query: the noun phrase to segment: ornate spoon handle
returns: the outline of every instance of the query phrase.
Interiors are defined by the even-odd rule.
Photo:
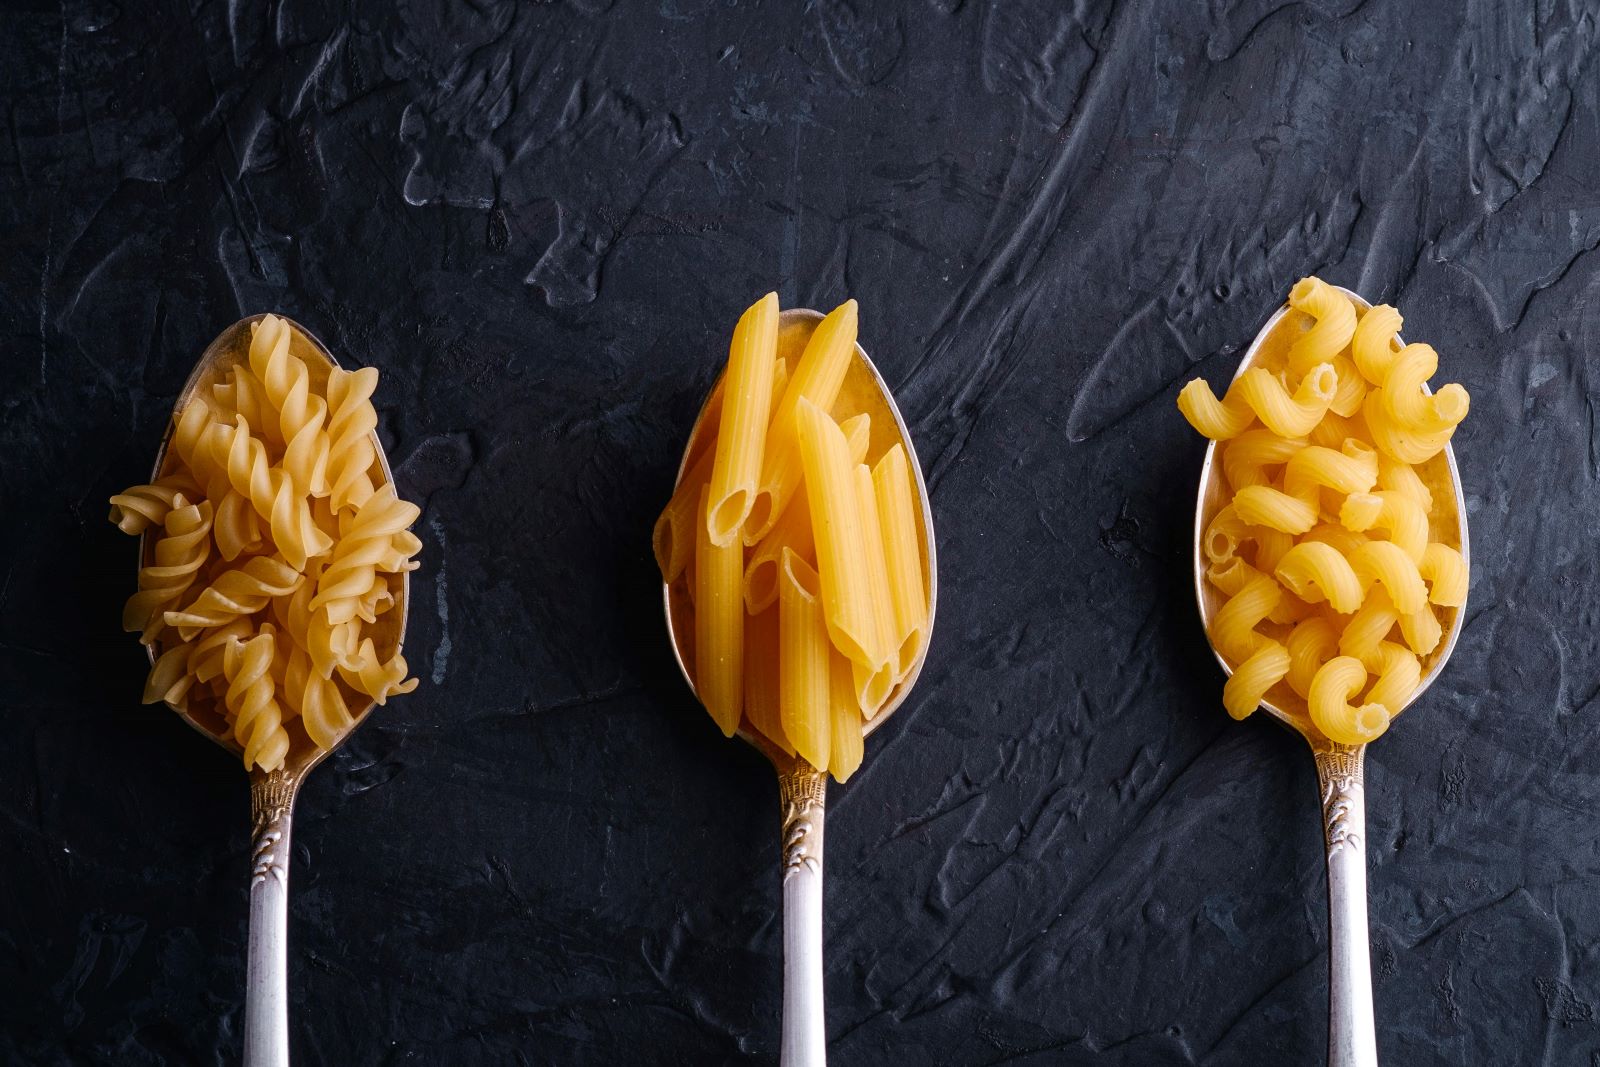
[[[1365,858],[1364,746],[1335,745],[1314,752],[1321,790],[1327,860],[1330,927],[1330,1017],[1328,1064],[1332,1067],[1378,1067],[1369,955]]]
[[[823,979],[822,874],[826,776],[799,760],[794,768],[779,773],[780,799],[783,806],[783,937],[784,979],[782,1035],[780,1063],[783,1067],[826,1067],[826,1043]]]
[[[252,774],[253,860],[249,901],[247,977],[243,1060],[245,1067],[288,1067],[287,970],[287,926],[288,866],[293,803],[300,782],[278,770],[264,775]]]

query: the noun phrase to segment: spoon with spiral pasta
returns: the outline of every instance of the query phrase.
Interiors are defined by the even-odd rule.
[[[787,1067],[822,1067],[826,1060],[823,978],[822,874],[826,775],[798,752],[806,747],[796,734],[792,745],[776,743],[764,729],[781,736],[784,730],[752,725],[758,709],[748,703],[735,732],[772,762],[779,778],[782,825],[784,989],[780,1062]],[[864,456],[906,458],[898,480],[906,483],[913,498],[901,511],[908,525],[898,543],[914,545],[926,609],[917,643],[905,646],[889,689],[873,697],[875,712],[859,725],[853,762],[860,761],[859,739],[881,728],[906,699],[924,664],[937,598],[937,573],[933,525],[926,486],[905,423],[885,382],[860,345],[853,343],[831,411],[851,429],[838,435],[841,453],[847,436],[853,437],[854,463]],[[715,701],[696,682],[696,605],[692,584],[680,576],[663,581],[663,595],[668,632],[675,658],[686,680],[712,713]],[[695,464],[718,433],[718,418],[723,402],[720,385],[713,388],[692,429],[677,478],[679,494],[696,480]],[[777,352],[789,354],[792,367],[825,316],[811,309],[790,309],[778,315]],[[815,583],[813,569],[785,548],[780,578],[767,574],[751,588],[767,585],[758,615],[777,626],[782,604],[773,605],[771,586],[806,571]],[[777,645],[751,644],[747,672],[777,678]],[[658,550],[665,575],[683,571],[683,563],[669,567],[672,540],[684,541],[684,533],[671,534],[671,505],[658,528]],[[755,575],[767,559],[758,545],[747,563]],[[773,537],[782,539],[783,522],[772,525]],[[855,695],[845,696],[854,717]],[[841,674],[834,668],[829,677],[838,685]],[[807,489],[818,500],[820,488]],[[811,411],[819,422],[828,417]],[[804,517],[797,504],[789,508]],[[814,588],[809,599],[821,599]]]
[[[289,1060],[287,1005],[287,889],[293,804],[303,780],[388,696],[412,689],[400,651],[408,615],[410,558],[421,545],[407,529],[419,510],[397,497],[370,400],[377,371],[346,372],[311,333],[281,316],[255,315],[230,325],[209,345],[177,398],[173,418],[156,456],[151,482],[112,498],[112,522],[141,536],[139,586],[124,615],[125,629],[141,630],[153,666],[144,701],[164,701],[193,728],[243,761],[249,774],[253,824],[243,1062],[249,1067],[287,1067]]]
[[[1228,681],[1223,703],[1239,719],[1260,706],[1310,745],[1319,777],[1325,835],[1330,927],[1329,1064],[1333,1067],[1377,1067],[1366,902],[1364,763],[1365,745],[1436,681],[1455,647],[1464,618],[1468,560],[1467,513],[1449,433],[1466,413],[1466,393],[1452,384],[1433,394],[1425,381],[1437,364],[1431,348],[1399,341],[1400,314],[1347,290],[1306,278],[1255,336],[1222,402],[1199,380],[1186,387],[1178,405],[1195,426],[1212,439],[1202,466],[1195,520],[1194,575],[1199,614]],[[1284,382],[1300,377],[1293,393]]]

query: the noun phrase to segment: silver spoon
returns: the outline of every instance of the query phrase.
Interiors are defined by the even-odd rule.
[[[287,900],[292,808],[305,775],[333,751],[320,749],[298,736],[281,768],[267,773],[257,768],[249,771],[253,828],[243,1063],[248,1067],[287,1067],[289,1062],[287,1004]],[[222,331],[207,348],[177,398],[174,415],[156,455],[152,480],[161,476],[178,416],[200,391],[220,381],[232,365],[247,362],[253,324],[266,317],[259,314],[242,319]],[[385,661],[400,651],[408,614],[409,572],[387,576],[395,605],[362,631]],[[339,364],[325,346],[301,325],[285,318],[291,329],[290,351],[306,363],[313,389],[325,391],[329,372]],[[189,725],[242,761],[242,750],[220,715],[199,710],[192,712],[169,704]],[[377,487],[394,481],[386,454],[374,431],[375,467],[370,473]],[[153,562],[156,527],[143,533],[140,543],[142,566]],[[363,707],[350,709],[354,722],[338,743],[342,744],[376,706],[371,700]],[[153,663],[157,647],[146,646]]]
[[[1377,1067],[1377,1053],[1368,944],[1365,855],[1364,746],[1330,742],[1311,726],[1305,710],[1264,702],[1261,706],[1274,718],[1303,736],[1312,749],[1320,784],[1328,870],[1330,935],[1329,1036],[1329,1067]],[[1436,540],[1459,544],[1462,556],[1470,564],[1465,503],[1453,451],[1449,446],[1418,469],[1434,493],[1434,507],[1430,519]],[[1205,580],[1206,560],[1202,544],[1205,524],[1224,504],[1226,489],[1213,442],[1207,449],[1200,477],[1193,551],[1195,591],[1205,629],[1226,598]],[[1299,335],[1307,317],[1285,305],[1267,320],[1239,364],[1235,377],[1258,365],[1275,371],[1285,365],[1288,347]],[[1438,647],[1424,661],[1421,681],[1404,706],[1414,704],[1438,677],[1456,645],[1465,615],[1465,606],[1445,609],[1444,635]],[[1334,287],[1351,300],[1360,313],[1372,305],[1353,291]],[[1212,647],[1225,673],[1233,673],[1221,654]]]
[[[787,1067],[822,1067],[826,1060],[823,972],[822,873],[826,775],[797,756],[789,756],[756,731],[743,724],[737,735],[763,753],[778,771],[782,817],[784,981],[781,1063]],[[879,729],[906,698],[923,667],[937,604],[937,569],[933,526],[926,486],[908,430],[884,380],[859,343],[833,410],[841,419],[865,412],[870,416],[871,434],[868,455],[878,455],[898,441],[904,448],[913,475],[921,522],[923,565],[929,603],[927,634],[912,668],[892,692],[880,712],[862,725],[865,736]],[[679,587],[662,585],[669,638],[680,670],[693,689],[684,649],[684,635],[693,635],[692,607]],[[780,351],[799,348],[824,315],[812,309],[790,309],[780,315]],[[677,474],[681,482],[702,435],[715,432],[701,408]]]

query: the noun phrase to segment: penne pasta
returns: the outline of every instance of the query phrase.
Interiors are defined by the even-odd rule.
[[[895,654],[896,680],[904,679],[915,662],[925,638],[929,603],[923,572],[923,564],[911,471],[904,448],[898,442],[885,453],[873,470],[872,477],[886,563],[892,609],[891,646]]]
[[[818,573],[791,550],[783,551],[779,582],[779,705],[782,728],[799,756],[819,770],[828,770],[831,745],[830,643],[826,623],[821,582]]]
[[[751,726],[787,754],[793,755],[795,750],[783,728],[780,709],[779,611],[770,610],[746,619],[744,716]]]
[[[744,615],[742,593],[742,551],[736,539],[720,546],[711,539],[709,528],[710,490],[702,488],[700,520],[696,522],[697,539],[695,569],[695,682],[699,697],[725,736],[732,737],[740,723],[743,693]]]
[[[795,411],[801,397],[829,412],[853,357],[858,329],[857,301],[847,300],[817,324],[797,365],[792,380],[772,416],[762,460],[761,475],[742,536],[747,547],[758,543],[772,528],[790,504],[801,482],[802,472],[796,433]]]
[[[876,715],[886,701],[898,676],[898,656],[893,654],[897,647],[894,631],[894,610],[882,526],[880,521],[872,472],[864,463],[854,468],[856,491],[861,517],[862,552],[868,579],[867,590],[878,634],[878,647],[890,653],[876,668],[854,663],[853,675],[861,713],[870,719]]]
[[[776,353],[779,304],[775,293],[769,293],[746,311],[735,328],[725,380],[725,394],[715,448],[705,520],[711,543],[720,547],[739,541],[742,525],[751,508],[760,475],[765,437],[771,408],[771,386]]]
[[[846,441],[837,423],[803,397],[797,407],[799,441],[828,630],[832,641],[851,661],[876,670],[888,660],[881,644],[876,612],[870,600],[870,577],[862,548],[864,541],[860,508]]]
[[[829,712],[830,719],[828,768],[838,782],[844,782],[860,767],[864,752],[862,715],[852,678],[854,665],[835,649],[830,648],[829,672],[830,686]]]

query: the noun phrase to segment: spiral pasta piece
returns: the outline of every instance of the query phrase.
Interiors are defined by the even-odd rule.
[[[269,771],[281,768],[290,748],[290,739],[283,725],[282,711],[276,699],[271,670],[274,654],[274,636],[270,627],[263,627],[263,631],[249,641],[231,640],[224,646],[224,671],[227,681],[225,704],[232,725],[234,737],[243,747],[245,767]]]
[[[1380,590],[1373,590],[1361,607],[1349,620],[1339,638],[1339,651],[1341,656],[1353,658],[1364,664],[1376,665],[1379,647],[1396,625],[1399,615],[1387,594]]]
[[[1290,668],[1290,656],[1282,644],[1269,640],[1262,640],[1255,651],[1235,669],[1224,685],[1223,701],[1225,709],[1234,719],[1242,720],[1258,708],[1269,690],[1286,676]]]
[[[377,579],[377,566],[393,549],[394,539],[421,514],[415,505],[397,498],[391,486],[386,485],[372,494],[361,506],[341,536],[319,579],[317,593],[311,603],[312,610],[326,610],[330,622],[338,624],[356,617],[359,598],[369,595]]]
[[[1308,444],[1304,437],[1286,438],[1264,428],[1245,431],[1227,442],[1222,451],[1222,465],[1227,482],[1234,491],[1253,485],[1267,485],[1272,481],[1264,468],[1284,465]]]
[[[1334,396],[1329,405],[1330,413],[1343,417],[1350,417],[1360,412],[1365,398],[1369,391],[1366,383],[1349,357],[1342,355],[1334,356],[1331,361],[1338,379]]]
[[[1427,601],[1427,590],[1416,565],[1401,547],[1391,542],[1369,541],[1360,546],[1349,558],[1350,565],[1365,587],[1369,588],[1375,583],[1382,585],[1398,614],[1408,614],[1422,609]]]
[[[139,569],[139,590],[126,603],[123,618],[124,630],[141,632],[141,643],[151,644],[165,624],[164,612],[178,601],[194,582],[197,573],[209,555],[212,511],[209,501],[195,505],[179,506],[168,512],[163,523],[165,535],[156,541],[153,552],[154,564]]]
[[[1355,308],[1349,299],[1326,283],[1314,277],[1299,279],[1291,289],[1288,300],[1291,307],[1308,314],[1315,320],[1314,325],[1291,346],[1288,353],[1288,366],[1295,375],[1308,375],[1316,365],[1328,363],[1349,344],[1357,326]]]
[[[1338,654],[1339,630],[1335,623],[1322,616],[1312,616],[1297,623],[1286,641],[1286,649],[1291,662],[1285,678],[1291,689],[1302,698],[1308,697],[1311,683],[1319,669],[1329,660]]]
[[[1364,697],[1365,702],[1384,706],[1391,718],[1403,710],[1421,681],[1421,667],[1416,655],[1402,645],[1387,641],[1380,644],[1377,656],[1377,678]]]
[[[1292,395],[1277,378],[1263,368],[1251,368],[1239,377],[1220,401],[1202,378],[1191,381],[1180,392],[1178,406],[1188,421],[1202,434],[1215,440],[1226,440],[1239,436],[1258,418],[1272,432],[1282,437],[1301,437],[1308,433],[1328,410],[1336,391],[1337,375],[1330,363],[1312,368]]]
[[[1234,596],[1253,580],[1263,576],[1262,572],[1241,559],[1235,557],[1224,562],[1213,565],[1206,570],[1206,578],[1227,596]],[[1293,624],[1306,617],[1313,607],[1289,592],[1283,591],[1278,604],[1267,613],[1266,621],[1276,624]]]
[[[289,593],[303,580],[301,574],[278,557],[257,556],[251,558],[239,567],[225,572],[203,591],[193,604],[181,611],[167,611],[164,616],[166,624],[177,629],[182,640],[188,641],[201,630],[226,624],[238,616],[251,615],[263,608],[271,598]]]
[[[1439,645],[1443,636],[1443,627],[1430,607],[1419,611],[1400,617],[1398,621],[1405,645],[1419,656],[1430,655]]]
[[[1377,484],[1379,488],[1400,493],[1413,499],[1419,506],[1425,516],[1431,514],[1433,507],[1432,492],[1412,466],[1401,462],[1386,454],[1380,454],[1378,458],[1379,470]]]
[[[1372,386],[1381,386],[1388,375],[1398,350],[1394,345],[1395,339],[1403,323],[1402,317],[1396,309],[1387,305],[1375,305],[1362,315],[1355,329],[1351,342],[1353,362],[1360,373]]]
[[[1311,541],[1297,544],[1288,551],[1276,567],[1275,576],[1293,594],[1307,603],[1326,602],[1336,613],[1349,614],[1354,612],[1362,605],[1363,587],[1352,566],[1338,550],[1328,544]]]
[[[1437,605],[1449,607],[1461,607],[1465,602],[1470,582],[1470,575],[1464,559],[1459,551],[1441,543],[1432,543],[1427,545],[1421,557],[1418,568],[1419,574],[1429,587],[1428,600]]]
[[[1253,653],[1264,638],[1255,630],[1282,601],[1283,591],[1276,581],[1265,575],[1257,575],[1226,601],[1213,617],[1212,628],[1213,643],[1226,657],[1240,664]]]
[[[139,535],[149,528],[162,525],[171,509],[200,499],[200,490],[191,477],[182,472],[162,477],[151,483],[135,486],[110,498],[109,520],[125,534]]]
[[[336,368],[330,371],[327,390],[329,453],[326,471],[331,505],[336,512],[348,507],[360,507],[374,490],[369,473],[377,457],[370,436],[377,424],[376,412],[370,401],[377,384],[377,372],[372,367],[350,372]]]
[[[398,651],[387,662],[378,658],[373,641],[369,638],[362,641],[355,659],[357,664],[354,668],[340,667],[340,673],[349,685],[368,696],[382,706],[390,695],[410,693],[419,684],[416,679],[405,680],[409,665]]]
[[[1376,528],[1388,533],[1390,541],[1399,547],[1415,562],[1420,563],[1428,543],[1429,527],[1427,515],[1415,499],[1399,491],[1385,490],[1377,493],[1353,492],[1341,505],[1339,516],[1341,526],[1355,532],[1362,532]]]
[[[1352,745],[1365,744],[1377,738],[1388,728],[1390,712],[1383,704],[1373,703],[1356,706],[1349,701],[1366,683],[1367,671],[1360,661],[1348,656],[1339,656],[1331,660],[1318,670],[1311,684],[1307,700],[1312,721],[1325,736],[1338,743]]]
[[[1362,409],[1373,441],[1379,451],[1403,463],[1415,465],[1426,462],[1444,450],[1453,435],[1454,427],[1430,433],[1409,430],[1397,425],[1384,409],[1381,394],[1375,391],[1369,393]]]
[[[181,710],[187,709],[188,693],[196,678],[188,671],[189,646],[180,644],[165,651],[154,662],[148,675],[141,702],[147,704],[165,702]]]
[[[1434,349],[1425,343],[1407,344],[1396,357],[1382,386],[1381,398],[1384,412],[1399,429],[1419,434],[1433,434],[1452,431],[1467,415],[1471,401],[1464,388],[1455,383],[1447,384],[1431,395],[1423,392],[1423,384],[1437,372],[1438,358]]]

